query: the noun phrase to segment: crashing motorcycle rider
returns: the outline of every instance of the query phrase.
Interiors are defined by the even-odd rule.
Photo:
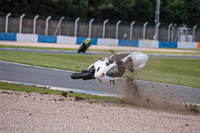
[[[82,52],[85,53],[87,49],[91,46],[91,40],[92,39],[88,38],[84,40],[83,41],[81,44],[80,48],[78,49],[78,53]]]

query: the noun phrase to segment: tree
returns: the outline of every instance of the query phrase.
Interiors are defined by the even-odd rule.
[[[130,13],[135,4],[135,0],[122,0],[124,1],[118,0],[105,0],[97,3],[96,4],[94,0],[90,0],[90,5],[94,6],[95,4],[96,11],[95,9],[91,7],[90,10],[97,13],[94,14],[99,18],[97,19],[107,19],[115,21],[121,19],[119,20],[127,21],[131,18],[130,17],[129,11]],[[91,12],[89,13],[92,14]]]
[[[88,0],[73,0],[72,3],[71,11],[72,10],[70,13],[70,17],[75,18],[79,17],[84,18],[88,17],[87,16],[88,6]]]
[[[133,16],[135,20],[135,21],[144,23],[144,22],[148,21],[150,23],[154,23],[155,15],[155,7],[154,3],[148,0],[137,0],[135,5],[132,11]]]
[[[63,16],[66,18],[76,19],[78,17],[89,20],[89,19],[94,18],[97,20],[102,20],[109,19],[109,22],[115,22],[118,20],[122,20],[122,22],[130,22],[134,20],[138,23],[143,23],[147,21],[150,23],[154,24],[155,14],[156,0],[97,0],[0,0],[0,15],[4,16],[11,12],[13,16],[18,17],[25,13],[27,17],[33,17],[38,14],[41,18],[43,17],[45,18],[50,15],[54,18],[59,18]],[[180,24],[184,23],[192,26],[196,24],[200,23],[200,0],[160,0],[161,4],[160,5],[160,21],[162,25],[167,25],[170,23],[175,23]]]
[[[183,22],[191,26],[193,26],[197,24],[199,24],[200,20],[200,0],[191,0],[193,1],[189,0],[185,0],[185,3],[187,11],[187,19]]]
[[[29,6],[27,0],[1,0],[0,5],[1,5],[0,8],[0,13],[1,15],[5,15],[10,12],[13,13],[11,14],[17,17],[21,16],[23,13],[30,14],[31,12],[29,8],[28,8]]]
[[[39,17],[44,17],[46,18],[48,16],[56,16],[55,12],[56,10],[56,4],[51,0],[28,0],[29,2],[29,7],[27,8],[30,8],[32,13],[28,16],[34,16],[38,14],[41,16]]]
[[[56,4],[55,2],[56,6],[57,7],[55,8],[60,10],[55,10],[55,14],[59,16],[59,17],[63,16],[68,17],[70,17],[70,15],[72,12],[72,0],[58,0]]]

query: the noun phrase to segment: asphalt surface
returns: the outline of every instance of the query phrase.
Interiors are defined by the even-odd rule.
[[[77,54],[77,51],[73,51],[59,50],[47,50],[31,49],[27,49],[11,48],[0,48],[0,51],[15,51],[28,52],[43,53],[47,53],[62,54]],[[148,54],[149,57],[159,57],[174,58],[189,58],[200,59],[200,55],[173,55],[169,54],[171,55],[165,54]],[[92,51],[88,51],[84,54],[91,55],[111,55],[110,53],[106,52],[98,52]],[[79,53],[82,54],[84,53]]]
[[[47,50],[33,49],[26,49],[12,48],[0,48],[0,51],[13,51],[28,52],[43,53],[47,53],[62,54],[77,54],[77,51],[73,51],[61,50]],[[106,52],[98,52],[92,51],[88,51],[84,54],[95,55],[110,55],[110,53]],[[84,53],[79,53],[82,54]]]
[[[104,94],[110,93],[114,94],[123,95],[123,93],[125,89],[126,84],[124,79],[120,79],[116,81],[116,85],[110,85],[109,83],[103,84],[99,84],[94,80],[75,80],[71,79],[71,75],[73,72],[62,70],[46,68],[27,65],[2,61],[0,61],[0,80],[7,81],[19,82],[28,84],[32,84],[62,88],[63,90],[68,89],[77,89],[87,91],[99,92],[99,94]],[[189,87],[181,86],[166,84],[152,82],[144,81],[135,81],[137,86],[141,93],[146,95],[149,97],[163,101],[166,100],[170,102],[181,103],[189,103],[200,104],[200,88]]]
[[[34,84],[50,86],[60,87],[78,89],[94,91],[98,91],[103,92],[102,87],[102,86],[97,84],[96,81],[97,80],[85,80],[87,81],[79,80],[72,80],[71,77],[72,72],[68,71],[55,69],[51,69],[39,67],[31,66],[27,65],[23,65],[15,63],[11,63],[2,61],[0,61],[0,80],[12,81],[17,82],[21,82],[30,84]]]

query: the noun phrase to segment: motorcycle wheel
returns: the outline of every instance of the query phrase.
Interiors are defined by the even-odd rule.
[[[87,48],[84,48],[83,51],[84,54],[87,50]]]
[[[84,52],[84,46],[82,44],[78,50],[78,53],[82,52],[83,50]]]
[[[88,73],[73,73],[71,76],[72,79],[90,79],[92,76],[90,72]]]

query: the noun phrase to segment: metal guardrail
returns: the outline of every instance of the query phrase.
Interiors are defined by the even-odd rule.
[[[0,32],[4,32],[6,33],[10,32],[17,33],[31,33],[36,34],[55,35],[57,34],[59,29],[59,35],[80,37],[101,38],[108,38],[125,39],[134,40],[145,39],[165,41],[177,41],[178,39],[178,29],[177,24],[172,24],[172,23],[167,27],[163,27],[159,28],[161,24],[159,23],[155,26],[148,25],[148,22],[144,23],[144,25],[134,25],[138,23],[134,21],[128,26],[128,24],[123,24],[120,20],[115,24],[110,23],[106,19],[103,24],[95,22],[93,25],[94,19],[92,19],[88,22],[82,22],[78,23],[80,19],[81,18],[78,18],[74,21],[66,21],[62,22],[64,19],[64,17],[60,18],[60,20],[59,21],[51,20],[51,16],[50,16],[44,20],[38,20],[39,15],[36,15],[32,20],[30,19],[25,18],[25,14],[21,14],[20,21],[15,18],[11,18],[11,13],[10,13],[4,18],[5,17],[0,17],[1,21],[0,22]],[[200,31],[198,29],[196,32],[197,25],[195,25],[190,33],[193,37],[193,40],[198,41],[200,41],[200,38],[196,37],[200,35]],[[2,27],[5,27],[5,31],[3,31]],[[188,25],[183,25],[184,28]],[[15,29],[17,29],[18,26],[19,31]]]

